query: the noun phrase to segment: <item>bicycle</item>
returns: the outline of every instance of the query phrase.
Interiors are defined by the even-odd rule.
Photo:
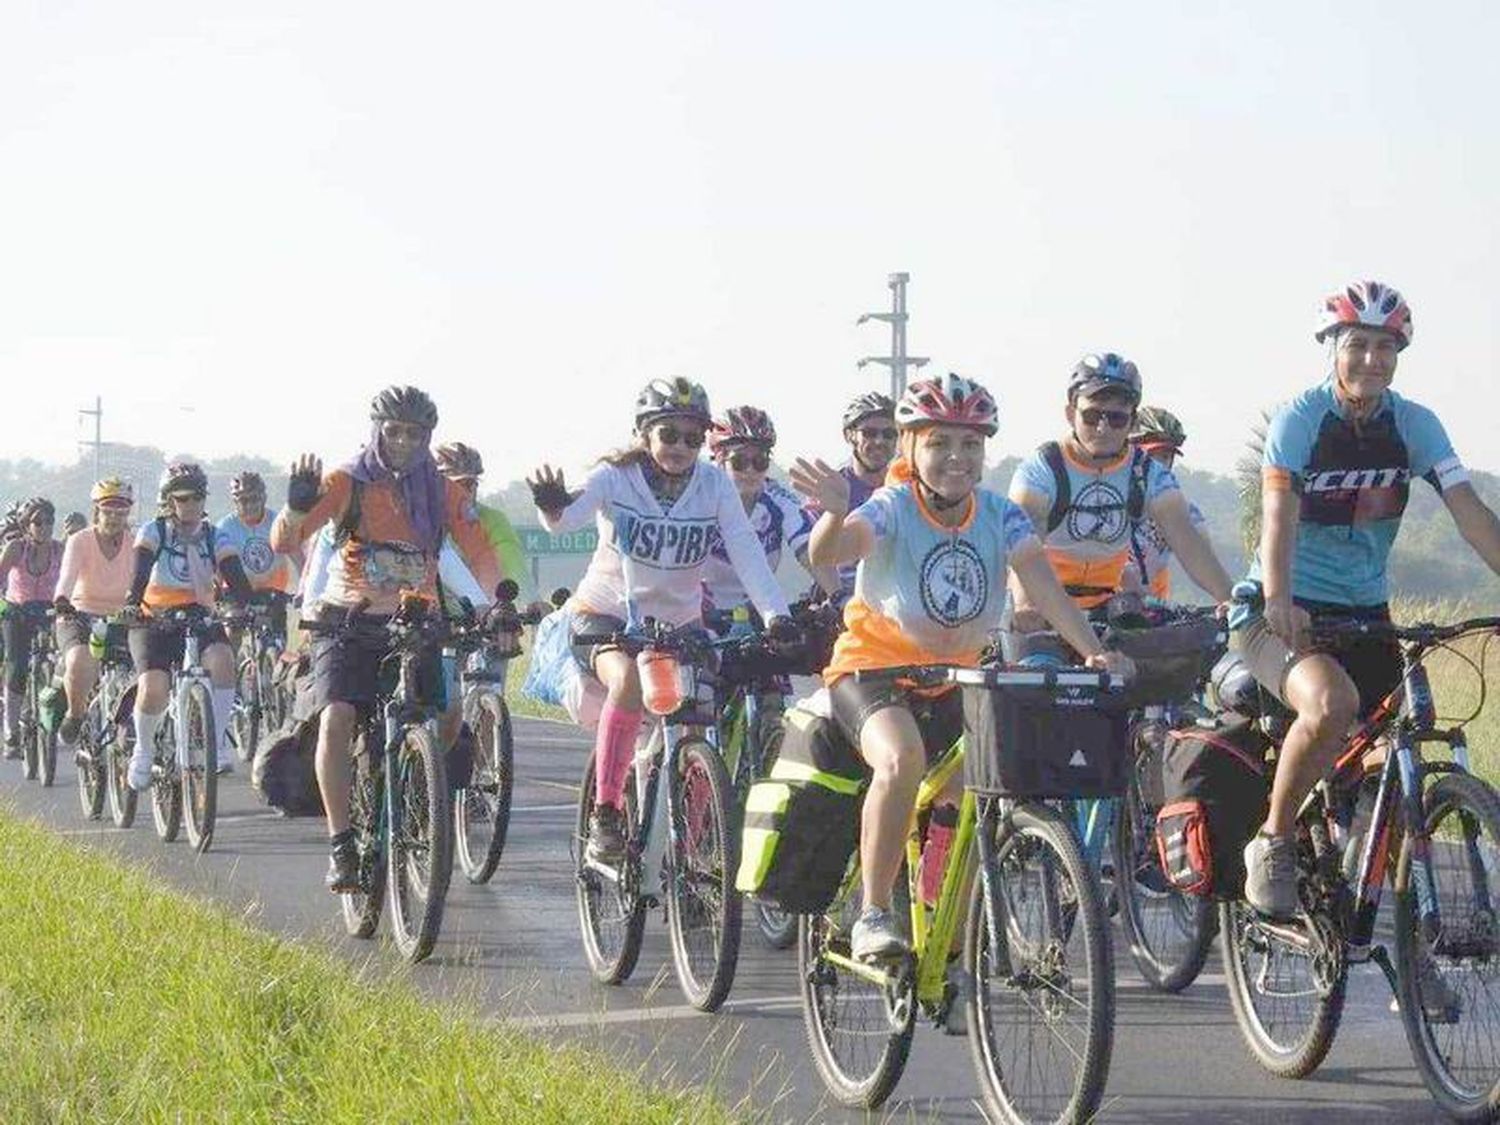
[[[50,730],[42,717],[44,705],[42,695],[53,683],[55,672],[55,644],[51,627],[55,614],[53,607],[45,602],[10,606],[9,613],[24,615],[33,625],[28,660],[28,676],[18,728],[24,756],[23,775],[26,780],[40,780],[44,787],[52,786],[56,776],[57,734],[55,723]]]
[[[972,785],[966,734],[930,767],[919,789],[905,851],[906,893],[912,953],[898,960],[869,964],[853,959],[849,934],[862,906],[857,854],[830,909],[799,919],[798,966],[803,1015],[814,1063],[833,1097],[844,1105],[876,1109],[891,1095],[905,1067],[919,1011],[943,1028],[963,992],[972,1055],[987,1112],[1003,1121],[1087,1121],[1097,1109],[1107,1080],[1113,1041],[1114,971],[1103,900],[1068,817],[1044,799],[1004,797]],[[952,684],[995,693],[1042,692],[1094,707],[1121,682],[1108,674],[1078,669],[1015,670],[928,665],[853,673],[864,680],[900,680],[924,687]],[[958,770],[965,767],[965,788],[936,904],[924,905],[918,883],[922,817]],[[960,925],[963,929],[962,966],[967,989],[949,975],[950,956]],[[1041,1070],[1055,1067],[1067,1072],[1030,1086]],[[1022,1026],[1006,1027],[1013,1015]]]
[[[1500,616],[1447,625],[1423,624],[1406,627],[1354,621],[1317,624],[1312,633],[1319,644],[1388,635],[1402,647],[1403,682],[1371,710],[1348,739],[1331,772],[1307,797],[1296,816],[1299,914],[1293,921],[1270,921],[1240,900],[1220,904],[1224,959],[1234,1017],[1254,1059],[1278,1077],[1303,1078],[1321,1065],[1338,1030],[1345,1000],[1349,964],[1378,964],[1396,999],[1414,1063],[1435,1102],[1453,1119],[1466,1122],[1493,1121],[1500,1115],[1500,1058],[1487,1027],[1496,1017],[1487,995],[1500,965],[1500,927],[1491,893],[1500,856],[1500,794],[1469,770],[1465,720],[1441,729],[1423,661],[1429,654],[1467,636],[1500,634]],[[1362,842],[1346,831],[1364,774],[1362,758],[1381,738],[1389,742]],[[1375,926],[1388,864],[1394,856],[1395,953],[1376,940]],[[1423,761],[1422,747],[1434,743],[1449,748],[1453,761]],[[1285,721],[1291,714],[1278,705],[1260,718]],[[1481,1027],[1464,1027],[1464,1016],[1475,1016]],[[1470,1060],[1470,1048],[1488,1056]]]
[[[278,591],[266,591],[256,595],[257,600],[249,607],[249,624],[241,641],[236,687],[236,703],[231,716],[231,737],[241,762],[252,762],[262,738],[280,728],[290,711],[291,699],[278,672],[286,644],[284,622],[289,596]]]
[[[510,660],[519,653],[518,634],[525,625],[536,625],[542,614],[517,610],[513,602],[520,592],[514,580],[502,580],[496,592],[497,601],[487,615],[487,622],[456,636],[452,647],[455,657],[463,660],[459,673],[463,721],[475,737],[475,756],[468,785],[456,791],[454,802],[456,855],[467,879],[474,884],[488,883],[497,868],[507,838],[514,781],[514,742],[511,716],[504,694]]]
[[[84,817],[91,820],[101,819],[108,795],[112,818],[118,826],[127,827],[134,821],[135,793],[127,783],[128,763],[133,737],[129,712],[121,703],[132,690],[134,675],[129,652],[122,643],[109,643],[106,623],[101,619],[93,622],[90,648],[97,648],[99,675],[86,706],[75,754],[79,800]],[[123,745],[123,752],[116,754],[114,748]]]
[[[648,689],[646,705],[656,719],[634,755],[624,790],[627,846],[624,861],[613,867],[587,857],[588,824],[595,804],[595,763],[591,755],[583,777],[573,844],[579,913],[586,958],[592,973],[601,983],[618,984],[629,978],[640,955],[646,908],[661,905],[665,911],[675,973],[687,1002],[701,1011],[716,1011],[728,995],[737,965],[743,903],[733,884],[739,849],[728,774],[720,756],[700,732],[713,728],[716,717],[699,697],[700,670],[695,666],[708,652],[697,626],[676,629],[648,618],[638,627],[614,633],[579,634],[573,643],[615,646],[643,663],[642,681],[664,685],[660,696]]]
[[[404,599],[400,610],[388,619],[363,617],[364,604],[352,607],[335,619],[304,619],[299,624],[308,633],[354,643],[379,643],[390,649],[381,663],[376,705],[360,719],[351,747],[354,769],[350,818],[357,846],[360,890],[339,896],[346,931],[355,938],[368,939],[377,931],[384,899],[389,901],[394,941],[404,957],[415,965],[429,956],[439,935],[452,868],[453,818],[446,762],[436,727],[442,704],[425,698],[421,664],[424,656],[438,652],[449,630],[439,614],[427,612],[419,599]]]

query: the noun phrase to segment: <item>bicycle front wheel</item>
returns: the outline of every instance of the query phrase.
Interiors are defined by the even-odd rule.
[[[470,883],[481,884],[489,881],[497,868],[507,837],[514,778],[514,749],[510,713],[504,700],[497,692],[483,691],[477,695],[468,720],[475,737],[476,749],[470,786],[458,792],[455,802],[456,845],[460,864]]]
[[[1417,839],[1406,834],[1396,869],[1396,951],[1401,1017],[1415,1063],[1434,1100],[1454,1121],[1489,1122],[1500,1116],[1500,1044],[1494,1031],[1500,1016],[1500,928],[1497,924],[1497,889],[1500,885],[1500,797],[1490,785],[1472,775],[1449,773],[1429,784],[1424,795],[1425,823],[1439,924],[1435,933],[1423,934],[1415,884]]]
[[[106,778],[104,739],[105,724],[102,720],[103,710],[99,693],[97,691],[89,703],[79,735],[78,748],[76,753],[78,794],[81,809],[85,819],[96,820],[101,818],[105,802]]]
[[[151,791],[153,818],[157,833],[161,840],[168,843],[175,841],[180,831],[182,819],[182,789],[177,757],[174,724],[169,713],[164,715],[157,732]]]
[[[236,685],[236,700],[230,719],[230,737],[234,744],[236,756],[243,762],[252,762],[259,746],[262,723],[262,700],[255,662],[247,657],[238,666]]]
[[[201,683],[193,682],[188,685],[183,702],[185,737],[182,758],[182,793],[188,841],[197,853],[206,852],[211,845],[215,826],[217,795],[217,745],[209,690]]]
[[[394,940],[407,960],[417,964],[430,954],[440,930],[452,867],[453,817],[444,756],[433,733],[427,726],[413,725],[402,730],[395,754],[395,775],[386,782],[393,787],[393,816],[390,828],[390,863],[389,890]]]
[[[38,697],[32,713],[38,719],[35,725],[36,751],[39,775],[43,787],[51,787],[54,783],[56,775],[58,735],[55,728],[49,729],[41,719],[40,696],[45,689],[52,685],[54,674],[54,666],[50,657],[42,657],[34,664],[30,689]]]
[[[1004,1122],[1082,1122],[1092,1119],[1104,1092],[1112,1055],[1115,1008],[1114,965],[1103,902],[1097,881],[1085,863],[1071,827],[1058,812],[1041,804],[1022,804],[995,828],[980,827],[979,831],[996,831],[990,868],[974,881],[966,922],[965,965],[972,985],[967,998],[971,1049],[985,1104],[990,1114]],[[1001,933],[992,932],[984,895],[987,882]]]
[[[607,874],[587,858],[590,819],[595,805],[595,768],[592,753],[581,784],[573,846],[575,861],[577,903],[585,957],[595,979],[604,984],[618,984],[629,978],[637,962],[643,941],[645,906],[638,884],[639,860],[628,855],[617,868]],[[623,785],[624,829],[628,841],[636,839],[639,814],[633,763]]]
[[[138,793],[128,785],[128,764],[133,749],[128,724],[113,724],[104,728],[107,741],[100,749],[104,761],[106,789],[111,818],[117,828],[125,829],[132,826],[137,810]]]
[[[341,911],[347,933],[356,938],[367,939],[373,936],[378,926],[386,889],[388,867],[383,828],[383,772],[372,757],[367,734],[359,733],[353,746],[353,780],[351,792],[350,827],[354,834],[359,863],[360,891],[341,895]]]
[[[733,883],[738,864],[738,841],[734,831],[730,779],[719,754],[699,738],[689,738],[678,745],[673,778],[677,821],[668,876],[668,920],[674,964],[683,995],[693,1007],[703,1011],[716,1011],[729,992],[736,971],[742,924],[742,900]]]

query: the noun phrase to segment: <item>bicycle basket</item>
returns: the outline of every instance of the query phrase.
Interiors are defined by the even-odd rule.
[[[1008,687],[1003,689],[964,685],[965,752],[965,787],[977,792],[1016,798],[1079,798],[1119,796],[1126,788],[1130,763],[1126,704],[1122,693],[1094,686]]]

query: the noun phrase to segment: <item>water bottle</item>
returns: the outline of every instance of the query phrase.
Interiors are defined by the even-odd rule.
[[[107,623],[102,618],[95,618],[91,621],[88,645],[91,656],[96,660],[102,660],[106,650]]]
[[[672,654],[660,651],[645,650],[638,654],[637,661],[644,707],[649,712],[656,715],[671,715],[681,707],[684,696],[684,686],[678,662]]]

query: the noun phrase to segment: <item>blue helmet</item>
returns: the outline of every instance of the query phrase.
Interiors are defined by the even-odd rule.
[[[1068,397],[1070,404],[1081,394],[1091,394],[1104,389],[1115,389],[1125,392],[1134,403],[1139,403],[1142,393],[1142,382],[1138,369],[1134,363],[1113,352],[1107,352],[1102,354],[1089,354],[1083,357],[1073,369],[1069,378]]]

